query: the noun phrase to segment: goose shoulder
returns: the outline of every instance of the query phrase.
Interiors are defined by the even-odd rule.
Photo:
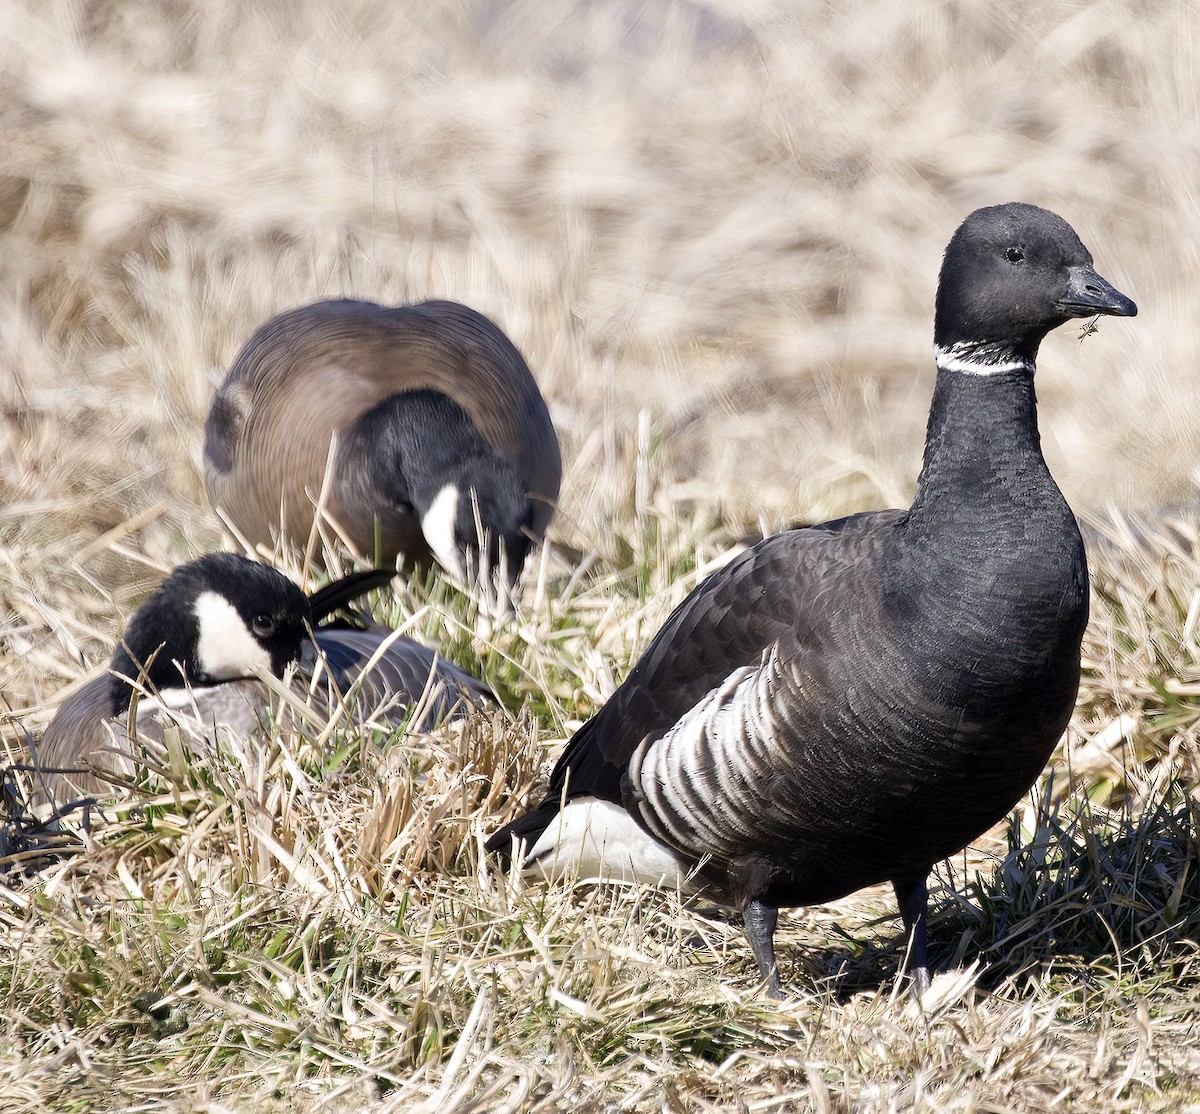
[[[671,614],[622,685],[567,746],[555,770],[547,801],[559,795],[567,782],[570,796],[590,794],[619,803],[622,799],[622,781],[631,758],[646,738],[657,738],[691,716],[733,697],[730,682],[764,666],[764,656],[775,650],[778,660],[794,664],[819,652],[830,640],[828,597],[844,590],[864,597],[878,590],[878,566],[891,531],[903,518],[903,511],[880,511],[776,534],[755,545],[701,584]]]

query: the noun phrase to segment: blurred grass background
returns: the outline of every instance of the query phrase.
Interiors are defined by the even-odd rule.
[[[1193,504],[1200,460],[1200,10],[1188,0],[984,4],[969,0],[613,0],[412,2],[408,0],[0,0],[0,699],[18,733],[43,723],[56,694],[106,657],[129,610],[167,568],[221,543],[201,482],[201,426],[213,390],[240,345],[270,313],[321,297],[352,295],[387,302],[450,296],[490,314],[524,351],[563,438],[566,475],[554,539],[599,561],[582,581],[559,571],[531,606],[531,626],[499,636],[509,695],[544,694],[538,724],[560,735],[604,698],[706,560],[746,533],[907,501],[915,480],[932,380],[932,304],[942,248],[961,219],[976,206],[1021,199],[1061,212],[1094,253],[1098,270],[1139,303],[1135,321],[1106,321],[1086,343],[1064,328],[1044,343],[1038,378],[1045,455],[1070,502],[1087,517],[1117,506],[1143,516]],[[1129,996],[1056,982],[960,1012],[932,1038],[921,1020],[881,1020],[887,993],[836,1005],[823,990],[799,1021],[766,1020],[722,990],[669,972],[714,931],[674,910],[653,978],[641,975],[640,914],[617,903],[600,960],[589,951],[587,907],[523,908],[527,947],[494,889],[474,890],[473,841],[533,778],[529,721],[515,721],[484,747],[495,786],[432,859],[421,839],[404,852],[409,871],[455,869],[449,906],[490,926],[453,937],[464,955],[512,954],[511,1001],[533,994],[545,1013],[504,1038],[568,1056],[578,1078],[530,1068],[525,1106],[601,1103],[620,1078],[629,1108],[708,1109],[745,1093],[762,1109],[895,1109],[913,1106],[1039,1109],[1068,1077],[1078,1109],[1179,1107],[1200,1093],[1180,998],[1154,999],[1146,972],[1177,960],[1146,952]],[[1194,772],[1197,568],[1188,532],[1158,535],[1093,552],[1099,590],[1073,761],[1085,800],[1159,799],[1155,768]],[[9,987],[27,1017],[109,1018],[81,1046],[118,1070],[132,989],[196,943],[172,911],[147,946],[157,958],[112,974],[128,925],[79,933],[94,899],[85,895],[62,923],[12,919],[52,948],[66,992],[44,987],[43,1013]],[[389,1001],[429,1110],[473,1102],[445,1062],[483,1023],[454,977],[446,1000],[409,1002],[389,981],[429,974],[428,935],[403,970],[362,991]],[[384,774],[360,772],[354,807],[315,806],[299,822],[357,845],[360,830],[450,823],[477,753],[468,746],[433,789],[417,778],[394,816]],[[100,878],[119,860],[170,906],[187,887],[161,864],[194,854],[159,833],[147,866],[122,835],[84,870]],[[1180,948],[1200,917],[1185,901],[1196,868],[1186,833],[1157,874]],[[560,1004],[528,971],[549,954],[583,965],[554,983],[590,1036],[565,1038]],[[1041,883],[1023,871],[981,903],[1058,923],[1029,904]],[[1157,1060],[1134,999],[1143,992],[1179,1034]],[[268,964],[252,983],[262,1017],[295,1008]],[[340,1030],[321,1035],[318,1073],[350,1051]],[[1071,824],[1069,864],[1085,863],[1097,840]],[[793,1022],[806,1032],[808,1065],[770,1059],[797,1039]],[[295,962],[309,962],[313,923],[301,901]],[[1079,909],[1072,865],[1051,909]],[[1006,940],[1005,918],[950,935]],[[679,1038],[691,1052],[661,1061],[643,1048]],[[48,1093],[19,1069],[10,1074],[43,1109]],[[736,1048],[742,1067],[724,1076],[712,1066]],[[195,1047],[188,1072],[217,1071]],[[308,1072],[281,1054],[280,1077]],[[442,641],[472,646],[452,622]],[[241,916],[237,901],[200,917]],[[102,992],[86,981],[102,954]],[[203,870],[221,873],[222,843]],[[1171,795],[1171,825],[1189,812]]]
[[[569,470],[558,534],[580,549],[601,543],[616,499],[605,464],[631,444],[639,410],[650,415],[674,472],[670,498],[703,505],[738,528],[903,501],[914,478],[931,381],[931,305],[941,250],[957,222],[974,206],[1019,198],[1056,209],[1076,226],[1105,275],[1140,302],[1137,322],[1109,324],[1082,348],[1070,329],[1047,341],[1040,380],[1047,457],[1073,505],[1157,507],[1191,499],[1195,479],[1200,136],[1197,13],[1191,4],[768,3],[453,3],[99,3],[4,3],[0,91],[5,156],[0,171],[0,340],[8,366],[0,384],[4,537],[73,548],[162,502],[165,509],[144,536],[159,559],[213,544],[199,477],[199,427],[214,385],[252,328],[277,309],[343,293],[389,301],[454,296],[494,316],[529,357],[565,439]]]

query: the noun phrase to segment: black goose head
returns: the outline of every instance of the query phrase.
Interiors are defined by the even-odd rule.
[[[1095,271],[1091,254],[1068,223],[1056,214],[1030,204],[1010,203],[975,210],[963,221],[947,246],[940,274],[935,317],[935,343],[940,363],[956,361],[984,370],[1006,366],[1032,366],[1042,338],[1067,320],[1097,315],[1134,316],[1138,307]]]
[[[390,513],[411,516],[436,561],[459,580],[474,580],[482,562],[510,586],[516,581],[531,546],[532,507],[527,486],[516,467],[483,437],[466,411],[446,394],[431,390],[412,390],[390,397],[362,415],[351,435],[351,451],[358,457],[354,468],[370,476],[375,501]]]
[[[128,709],[132,691],[126,678],[137,680],[142,674],[153,689],[179,688],[185,681],[199,687],[252,676],[264,670],[281,677],[288,665],[299,661],[311,621],[310,603],[299,588],[276,570],[235,554],[216,552],[177,568],[134,614],[112,659],[111,697],[114,713]]]
[[[427,543],[440,564],[458,578],[469,583],[487,574],[495,578],[498,587],[515,585],[532,544],[532,509],[526,487],[513,465],[496,454],[461,461],[440,479],[435,495],[422,501],[421,528]]]

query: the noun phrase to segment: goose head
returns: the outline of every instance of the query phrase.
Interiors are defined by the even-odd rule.
[[[935,312],[935,347],[940,363],[957,360],[982,372],[1010,367],[1033,366],[1039,345],[1047,333],[1071,319],[1096,315],[1135,316],[1136,304],[1095,271],[1092,256],[1070,225],[1057,214],[1030,204],[1010,203],[975,210],[963,221],[948,244],[941,269]]]
[[[155,690],[178,688],[184,685],[205,686],[270,673],[281,677],[289,665],[299,663],[311,623],[310,603],[301,590],[276,570],[235,554],[215,553],[178,567],[134,614],[112,658],[111,698],[115,713],[128,709],[133,690],[131,684],[141,677]]]

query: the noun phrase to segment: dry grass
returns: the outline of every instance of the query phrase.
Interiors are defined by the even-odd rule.
[[[1193,500],[1200,370],[1200,24],[1190,3],[849,3],[464,0],[456,5],[0,0],[0,117],[6,141],[0,186],[0,694],[4,742],[15,755],[66,688],[105,658],[125,616],[164,569],[221,543],[200,484],[199,429],[214,385],[251,329],[276,309],[343,292],[387,301],[452,296],[493,315],[524,350],[563,437],[568,471],[554,537],[590,564],[551,560],[528,583],[520,619],[488,633],[468,602],[438,584],[414,585],[390,605],[395,620],[426,606],[420,631],[498,685],[509,710],[433,736],[390,741],[339,731],[322,750],[288,735],[157,778],[92,817],[74,853],[0,889],[0,1108],[80,1109],[587,1110],[1175,1110],[1200,1107],[1196,1022],[1200,881],[1194,804],[1200,712],[1200,574],[1194,526],[1157,513]],[[528,796],[558,744],[612,689],[673,604],[742,532],[906,500],[915,474],[931,381],[929,312],[942,245],[968,209],[1013,198],[1045,204],[1071,219],[1110,278],[1142,307],[1083,345],[1067,330],[1046,342],[1039,379],[1047,457],[1074,506],[1096,517],[1110,504],[1131,508],[1139,527],[1093,545],[1096,591],[1079,712],[1052,772],[1014,822],[947,866],[932,927],[942,1002],[923,1017],[894,988],[898,926],[889,894],[876,891],[783,918],[783,973],[795,997],[778,1008],[761,1000],[740,929],[663,893],[513,889],[482,863],[481,839]]]

